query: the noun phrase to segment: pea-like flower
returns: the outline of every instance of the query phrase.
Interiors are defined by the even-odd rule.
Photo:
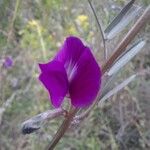
[[[56,55],[53,60],[45,64],[39,64],[39,65],[41,72],[39,79],[43,84],[48,91],[49,93],[51,102],[54,107],[60,107],[63,102],[65,95],[69,95],[71,102],[72,105],[78,108],[81,108],[89,106],[94,100],[100,88],[101,82],[101,70],[92,53],[89,47],[85,46],[79,38],[73,36],[69,36],[71,37],[66,38],[65,42]]]

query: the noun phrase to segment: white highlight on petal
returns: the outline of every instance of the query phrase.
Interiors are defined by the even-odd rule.
[[[74,76],[76,72],[77,68],[77,66],[71,59],[65,66],[68,78],[69,81],[71,81],[71,80]]]

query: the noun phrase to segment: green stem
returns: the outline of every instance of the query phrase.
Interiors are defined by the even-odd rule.
[[[10,26],[10,30],[8,34],[7,42],[9,42],[10,39],[12,34],[14,25],[17,15],[19,9],[20,1],[21,0],[16,0],[14,13]]]
[[[42,49],[44,60],[46,60],[46,50],[45,45],[42,34],[40,27],[39,23],[38,25],[37,23],[37,30],[40,41]]]

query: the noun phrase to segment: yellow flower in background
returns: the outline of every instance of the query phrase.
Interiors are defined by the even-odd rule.
[[[81,26],[84,30],[88,30],[89,24],[88,16],[84,15],[81,15],[77,16],[76,20],[77,24]]]
[[[77,22],[83,23],[88,21],[88,17],[85,15],[79,15],[76,19]]]
[[[68,33],[71,34],[76,35],[77,33],[76,28],[74,26],[70,26],[68,29]]]
[[[28,25],[33,27],[38,26],[38,22],[36,20],[32,20],[28,22]]]
[[[38,20],[31,20],[29,21],[28,22],[27,27],[31,29],[35,29],[39,32],[44,33],[45,31],[44,27],[42,26]]]

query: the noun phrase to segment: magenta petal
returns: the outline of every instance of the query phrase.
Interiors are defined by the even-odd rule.
[[[76,37],[72,36],[71,36],[67,38],[66,39],[63,46],[62,47],[59,51],[55,58],[56,60],[61,62],[65,64],[71,62],[69,61],[74,62],[76,63],[76,61],[77,61],[84,50],[85,47],[80,39]]]
[[[101,71],[89,48],[84,46],[84,45],[80,39],[76,37],[70,36],[65,41],[62,47],[56,56],[53,61],[46,64],[41,64],[39,65],[42,73],[41,74],[39,78],[42,82],[48,91],[50,95],[52,103],[55,107],[59,107],[61,104],[63,100],[65,95],[69,92],[71,100],[72,105],[79,108],[89,106],[94,100],[100,88],[101,82]]]
[[[85,48],[76,65],[76,68],[75,75],[71,81],[70,85],[69,90],[70,95],[72,104],[76,107],[85,107],[90,105],[94,100],[100,88],[101,80],[101,71],[89,48]]]
[[[39,79],[43,84],[48,91],[51,99],[52,105],[55,107],[60,107],[61,104],[65,96],[68,92],[68,81],[66,72],[64,67],[61,63],[56,61],[53,61],[46,64],[39,64],[40,70],[41,68],[41,73],[39,77]]]
[[[70,81],[70,77],[69,77],[76,63],[77,62],[84,51],[85,47],[80,39],[76,37],[72,36],[71,36],[67,38],[66,39],[63,46],[62,47],[56,56],[54,60],[56,60],[64,64],[64,66],[66,69],[67,74]]]

